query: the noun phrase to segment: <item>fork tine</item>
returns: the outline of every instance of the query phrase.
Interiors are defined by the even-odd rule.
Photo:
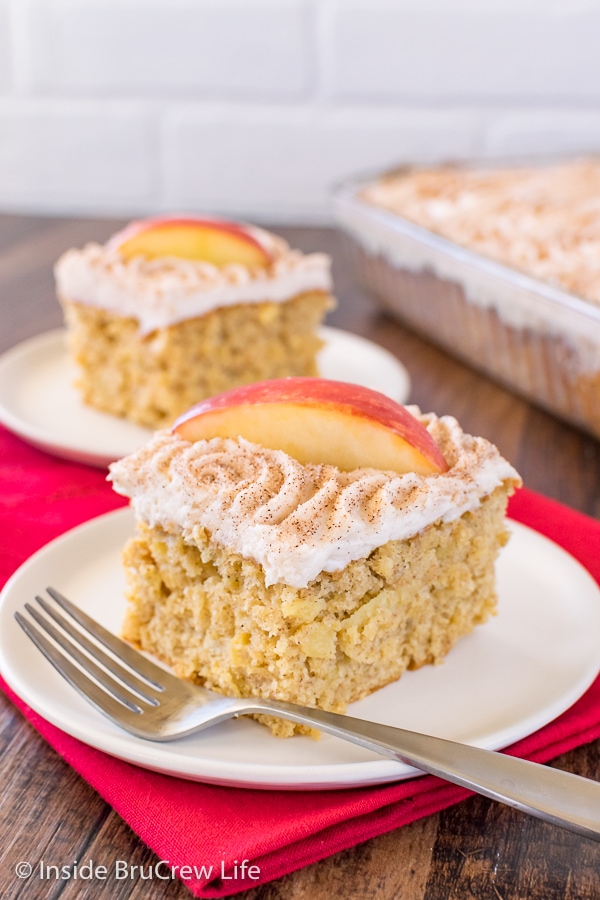
[[[130,668],[134,674],[148,681],[151,686],[161,691],[170,685],[174,687],[181,684],[180,680],[149,660],[124,641],[112,634],[75,605],[57,590],[51,587],[46,587],[47,591],[57,604],[94,638],[100,642],[122,662]]]
[[[14,612],[14,616],[20,626],[45,657],[69,684],[86,700],[91,703],[102,713],[123,727],[124,719],[133,723],[142,710],[133,704],[124,706],[108,694],[84,673],[74,665],[43,636],[34,625],[18,612]]]
[[[157,705],[159,701],[150,692],[154,687],[149,684],[148,680],[141,680],[137,675],[133,675],[130,670],[125,668],[111,656],[106,653],[96,644],[89,640],[83,632],[73,626],[67,618],[54,608],[42,597],[36,595],[36,600],[42,608],[70,637],[75,644],[84,648],[87,654],[91,656],[129,689],[139,694],[142,699],[153,705]]]
[[[27,602],[25,608],[41,629],[54,640],[71,659],[76,661],[84,670],[90,676],[118,701],[125,706],[135,712],[140,712],[143,710],[136,701],[121,690],[121,686],[110,677],[107,673],[81,652],[77,646],[65,637],[46,619],[33,607]]]

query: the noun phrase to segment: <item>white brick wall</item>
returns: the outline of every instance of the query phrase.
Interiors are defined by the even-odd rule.
[[[135,104],[120,101],[112,104],[56,101],[50,105],[31,99],[0,99],[0,195],[3,207],[36,210],[75,210],[92,213],[96,210],[110,209],[127,211],[136,207],[142,208],[155,202],[159,175],[154,149],[156,136],[151,118]]]
[[[172,208],[200,207],[273,219],[280,215],[305,220],[316,214],[324,215],[329,188],[342,177],[362,171],[388,166],[400,158],[414,159],[470,156],[478,150],[479,116],[459,110],[426,111],[402,108],[384,109],[333,109],[316,106],[272,107],[263,106],[198,109],[193,106],[179,107],[167,116],[165,134],[166,204]]]
[[[139,96],[188,96],[193,93],[222,97],[295,98],[306,92],[309,80],[310,42],[307,5],[298,0],[161,0],[31,0],[24,15],[29,35],[29,87],[44,94],[120,93],[124,91]]]
[[[546,154],[550,151],[559,154],[575,154],[583,152],[600,152],[600,110],[589,111],[573,110],[539,110],[518,111],[498,113],[488,130],[486,141],[486,153],[491,156],[511,156],[517,154],[531,155]]]
[[[160,210],[209,210],[258,219],[312,221],[328,219],[328,186],[349,175],[402,162],[485,156],[600,151],[600,0],[120,0],[0,0],[0,210],[134,214]]]
[[[11,81],[12,56],[11,49],[10,14],[8,0],[0,0],[0,95],[8,91],[10,87]]]
[[[335,98],[433,99],[491,100],[600,100],[600,4],[593,2],[538,0],[449,0],[336,0],[326,5],[325,25],[330,52],[328,91]]]

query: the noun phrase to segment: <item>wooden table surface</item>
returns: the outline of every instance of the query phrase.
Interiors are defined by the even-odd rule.
[[[600,897],[600,845],[477,796],[445,811],[331,857],[277,881],[238,895],[243,900],[278,900],[282,898],[324,900],[343,895],[347,899],[457,900],[474,897],[489,900],[584,900]],[[390,318],[379,313],[353,281],[336,231],[320,228],[275,228],[304,251],[324,250],[333,256],[338,307],[328,323],[364,336],[384,346],[404,362],[412,377],[411,401],[436,412],[454,414],[466,430],[487,437],[516,465],[528,486],[595,517],[600,517],[600,444],[500,388],[408,332]],[[0,696],[0,898],[16,898],[150,898],[170,900],[192,896],[181,883],[160,881],[52,882],[19,881],[13,870],[18,861],[90,859],[111,868],[118,858],[146,867],[155,857],[107,804],[46,744],[4,697]],[[59,325],[62,317],[54,297],[52,264],[62,251],[90,240],[105,240],[121,222],[0,216],[0,352],[24,339]],[[598,741],[563,756],[554,764],[600,781],[600,745]]]

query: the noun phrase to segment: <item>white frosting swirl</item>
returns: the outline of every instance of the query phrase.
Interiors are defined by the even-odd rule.
[[[248,227],[248,231],[271,252],[272,261],[268,266],[251,268],[237,264],[229,264],[220,268],[208,262],[169,257],[151,260],[137,257],[125,262],[110,241],[105,245],[90,243],[81,249],[71,249],[62,255],[54,267],[58,296],[64,299],[101,308],[120,316],[138,320],[142,334],[200,316],[218,308],[246,303],[283,302],[307,291],[331,291],[330,258],[320,253],[305,255],[289,248],[285,241],[261,229]]]
[[[365,558],[376,548],[392,540],[410,538],[435,521],[450,522],[480,505],[482,499],[505,481],[521,482],[516,471],[487,440],[464,434],[454,418],[430,415],[421,417],[451,466],[446,474],[422,476],[413,473],[402,475],[365,468],[345,473],[332,466],[302,465],[281,451],[265,449],[247,441],[217,438],[191,443],[167,431],[158,432],[147,446],[110,466],[110,479],[116,492],[130,497],[137,516],[150,525],[183,532],[183,538],[193,543],[195,528],[207,529],[215,542],[262,565],[267,585],[282,582],[297,588],[305,587],[321,572],[341,571],[350,561]]]

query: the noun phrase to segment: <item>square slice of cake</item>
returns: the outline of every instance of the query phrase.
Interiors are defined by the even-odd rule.
[[[65,252],[55,267],[57,290],[67,326],[70,350],[78,368],[78,388],[86,404],[151,428],[167,426],[194,403],[235,386],[269,378],[318,375],[316,357],[322,343],[317,331],[327,310],[332,308],[330,261],[324,254],[303,254],[290,248],[285,241],[259,228],[222,221],[193,218],[173,218],[134,222],[104,245],[92,244]]]
[[[505,511],[508,496],[520,482],[517,472],[488,441],[464,434],[454,418],[420,414],[368,389],[324,380],[298,378],[253,385],[210,399],[182,417],[172,431],[159,431],[148,445],[110,467],[114,489],[130,498],[137,518],[137,532],[124,551],[129,597],[123,636],[166,662],[178,675],[228,695],[274,698],[340,712],[350,703],[399,678],[405,670],[441,661],[457,641],[496,611],[495,558],[507,538]],[[286,737],[299,729],[290,722],[266,719],[275,733]]]

